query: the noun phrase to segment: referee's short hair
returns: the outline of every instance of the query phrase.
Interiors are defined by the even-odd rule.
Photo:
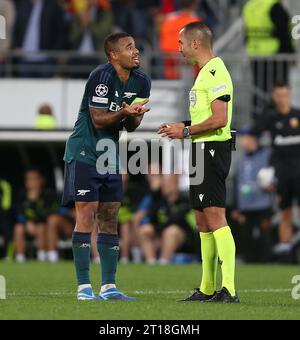
[[[120,39],[128,37],[131,37],[131,35],[125,32],[118,32],[120,33],[115,33],[108,36],[106,38],[104,42],[104,50],[108,58],[109,56],[110,58],[110,53],[116,50],[116,45]]]
[[[207,25],[202,22],[198,21],[190,23],[183,27],[183,29],[188,38],[194,39],[194,38],[198,37],[205,46],[212,48],[213,44],[213,33],[209,27]]]

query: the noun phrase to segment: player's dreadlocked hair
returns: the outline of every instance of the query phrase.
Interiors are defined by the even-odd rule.
[[[107,56],[108,57],[109,57],[111,52],[115,50],[115,46],[120,39],[132,36],[127,33],[123,32],[118,32],[120,33],[115,33],[110,35],[107,37],[106,38],[104,42],[104,49]]]

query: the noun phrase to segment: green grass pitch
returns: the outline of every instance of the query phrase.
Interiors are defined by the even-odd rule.
[[[161,266],[133,265],[120,265],[118,275],[118,287],[125,292],[139,299],[135,302],[112,302],[108,301],[78,302],[75,297],[76,289],[73,266],[71,262],[63,262],[56,265],[35,263],[27,263],[22,265],[11,263],[0,263],[0,275],[5,276],[7,288],[7,300],[0,300],[0,319],[71,319],[118,320],[180,320],[227,319],[300,319],[300,300],[292,299],[292,278],[296,275],[300,275],[300,266],[252,266],[240,265],[237,269],[237,283],[241,305],[210,305],[199,303],[177,303],[177,299],[186,297],[190,290],[197,286],[200,279],[200,265]],[[99,291],[99,271],[97,265],[91,265],[91,276],[95,292]]]

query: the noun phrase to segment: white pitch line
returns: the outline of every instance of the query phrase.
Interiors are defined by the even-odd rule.
[[[6,295],[13,297],[18,297],[22,296],[24,297],[51,296],[76,296],[76,292],[42,292],[38,293],[28,292],[21,292],[19,293],[15,292],[11,292],[13,293],[9,293]],[[184,290],[166,291],[160,290],[158,291],[151,290],[147,291],[134,291],[127,294],[144,295],[167,294],[167,295],[188,294],[192,292],[188,290]],[[291,289],[275,289],[272,288],[268,289],[250,289],[238,290],[238,293],[244,294],[265,293],[289,293],[293,290]]]

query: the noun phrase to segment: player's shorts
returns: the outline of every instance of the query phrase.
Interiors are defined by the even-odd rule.
[[[123,191],[122,176],[119,174],[111,174],[101,175],[97,172],[96,167],[85,163],[74,160],[69,163],[65,163],[65,167],[64,190],[62,200],[62,206],[67,207],[74,207],[75,202],[122,202],[123,198]]]
[[[229,173],[231,164],[231,140],[224,142],[210,142],[200,143],[201,145],[196,146],[197,143],[192,143],[190,155],[194,167],[196,164],[196,160],[197,156],[200,164],[199,157],[204,171],[203,183],[194,185],[190,184],[190,197],[191,207],[196,210],[201,211],[206,208],[211,207],[215,207],[226,208],[226,179]],[[190,180],[194,178],[191,171]]]
[[[285,168],[276,168],[277,188],[278,202],[280,209],[284,209],[291,208],[295,199],[299,207],[300,203],[300,175],[291,174],[289,170]]]

